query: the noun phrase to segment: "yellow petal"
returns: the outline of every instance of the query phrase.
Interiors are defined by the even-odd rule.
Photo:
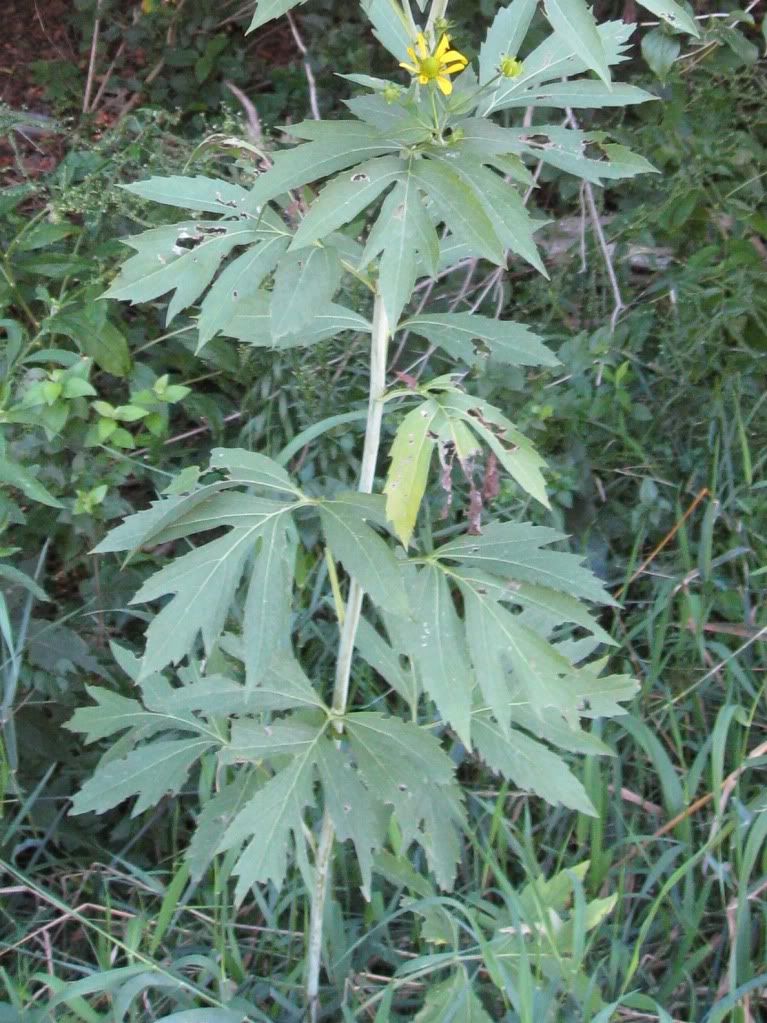
[[[440,70],[441,73],[446,74],[456,74],[461,72],[465,69],[465,65],[456,63],[451,65],[443,66]]]
[[[414,75],[418,73],[418,66],[408,64],[404,62],[400,62],[399,66]]]
[[[468,64],[468,59],[458,51],[454,50],[449,50],[440,56],[443,62],[460,61],[465,65]]]
[[[438,44],[434,53],[434,57],[441,58],[449,49],[450,43],[449,38],[446,34],[443,34]]]
[[[425,58],[428,57],[429,53],[425,37],[423,33],[419,33],[416,40],[416,44],[421,58]]]
[[[428,76],[424,74],[420,74],[418,79],[420,84],[425,85],[429,84],[429,80],[430,80]]]
[[[438,86],[441,92],[445,95],[450,95],[453,90],[453,85],[449,78],[440,75],[436,80]]]
[[[418,59],[416,55],[415,51],[412,47],[408,47],[406,52],[409,57],[414,61],[412,62],[417,62]]]

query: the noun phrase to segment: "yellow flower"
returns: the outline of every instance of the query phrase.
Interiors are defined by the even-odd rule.
[[[445,96],[452,92],[453,86],[449,76],[463,71],[468,64],[468,59],[458,51],[450,48],[450,37],[446,34],[442,35],[434,51],[430,53],[423,33],[419,33],[416,40],[415,48],[411,47],[406,51],[413,61],[412,65],[401,61],[400,66],[411,73],[424,86],[434,81]]]

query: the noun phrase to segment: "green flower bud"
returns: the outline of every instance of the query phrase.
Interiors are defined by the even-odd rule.
[[[522,62],[508,55],[502,57],[499,66],[500,73],[503,77],[510,78],[514,78],[519,76],[523,70],[523,66]]]

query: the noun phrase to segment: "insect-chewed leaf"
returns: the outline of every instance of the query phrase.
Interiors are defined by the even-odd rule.
[[[560,804],[592,816],[597,815],[582,785],[569,769],[562,759],[542,744],[515,730],[506,733],[485,714],[475,716],[473,727],[477,751],[492,769],[522,788],[534,793],[553,805]]]
[[[301,249],[325,237],[353,219],[375,201],[382,192],[403,176],[407,164],[395,156],[384,156],[358,165],[334,178],[324,187],[300,224],[291,245],[292,250]]]
[[[386,826],[389,815],[384,806],[377,798],[374,790],[369,790],[362,784],[357,771],[343,752],[332,741],[321,741],[316,748],[316,765],[322,786],[325,805],[333,821],[337,837],[340,841],[351,840],[355,848],[362,878],[362,892],[369,901],[372,875],[373,855],[382,849],[386,836]]]
[[[441,415],[441,410],[435,401],[429,400],[407,414],[398,428],[390,453],[391,460],[384,490],[386,497],[386,514],[396,534],[405,547],[409,546],[426,486],[429,468],[436,440],[432,433],[432,425]]]
[[[306,808],[314,803],[313,763],[309,753],[296,758],[258,790],[229,825],[218,846],[218,852],[245,845],[233,869],[239,876],[235,892],[236,903],[240,904],[253,884],[272,881],[277,888],[281,887],[286,873],[288,849],[291,833],[296,844],[304,842],[303,829],[303,816]]]
[[[441,347],[451,355],[472,365],[480,363],[486,356],[509,365],[529,366],[555,366],[560,362],[543,343],[541,338],[526,325],[510,321],[504,321],[469,313],[422,313],[405,320],[400,326],[400,330],[409,330],[426,338],[431,343]],[[484,343],[482,347],[473,344],[474,339]]]
[[[356,131],[343,133],[331,139],[302,144],[291,150],[282,151],[275,154],[272,168],[258,178],[250,193],[249,201],[251,210],[255,211],[267,202],[291,190],[321,179],[371,158],[399,150],[399,143],[383,138],[376,129],[359,122],[355,122]]]
[[[248,191],[241,186],[234,183],[201,176],[190,177],[175,175],[175,176],[154,177],[120,186],[140,198],[182,209],[214,213],[224,216],[238,216],[246,206],[248,199]]]
[[[148,807],[156,805],[167,793],[175,794],[181,788],[192,766],[215,743],[210,739],[188,737],[184,739],[156,741],[142,746],[132,751],[124,758],[109,761],[99,767],[74,798],[71,811],[74,815],[89,812],[102,813],[127,799],[138,796],[131,815],[136,816]]]
[[[171,291],[175,293],[168,307],[166,322],[170,323],[177,313],[193,304],[212,281],[223,258],[237,246],[253,244],[261,235],[252,221],[196,221],[152,229],[125,241],[136,250],[136,254],[124,263],[118,277],[103,296],[136,303],[149,301]]]
[[[582,565],[582,559],[575,555],[556,551],[541,550],[542,546],[563,540],[563,535],[548,527],[535,526],[528,523],[490,523],[480,536],[463,535],[448,542],[434,552],[434,557],[460,561],[464,565],[478,567],[507,580],[517,580],[540,584],[556,591],[604,604],[615,604],[597,577]]]
[[[336,250],[330,246],[317,246],[306,252],[291,252],[281,261],[276,272],[270,307],[272,338],[276,344],[282,336],[297,333],[312,320],[317,310],[329,304],[339,284],[341,276],[341,267]]]
[[[494,453],[503,467],[521,487],[525,491],[545,506],[550,507],[541,470],[546,463],[538,454],[529,440],[497,409],[481,399],[476,398],[454,388],[450,388],[439,397],[439,404],[448,417],[461,419],[469,425],[471,429]]]
[[[433,794],[434,787],[451,786],[454,773],[453,764],[434,736],[418,726],[374,712],[357,712],[346,715],[344,722],[354,757],[366,786],[384,802],[392,805],[409,842],[414,836],[419,824],[418,809],[422,797],[428,800]]]
[[[638,0],[642,6],[665,21],[673,28],[687,32],[698,39],[700,35],[700,31],[695,21],[677,0]]]
[[[414,621],[402,624],[409,641],[407,652],[415,664],[424,688],[436,704],[441,716],[451,724],[467,748],[471,749],[471,673],[463,626],[458,616],[445,576],[438,566],[428,565],[418,571],[415,582],[410,588]]]
[[[198,322],[198,351],[217,333],[226,329],[246,302],[256,293],[268,274],[272,272],[288,248],[289,236],[276,235],[258,243],[230,263],[219,276],[203,301]]]
[[[461,967],[451,978],[429,988],[424,1005],[415,1018],[415,1023],[443,1023],[448,1019],[453,1023],[491,1023],[491,1019],[472,987],[465,969]]]
[[[367,524],[364,512],[345,502],[328,500],[319,504],[319,512],[327,542],[334,555],[379,606],[395,613],[403,614],[407,612],[408,602],[399,565],[391,549],[379,535]]]

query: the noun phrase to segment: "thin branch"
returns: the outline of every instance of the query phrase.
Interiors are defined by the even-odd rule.
[[[91,44],[87,77],[83,99],[82,110],[83,115],[87,114],[90,109],[90,103],[94,80],[96,60],[101,26],[101,14],[102,0],[98,0],[96,10],[94,21]]]
[[[310,106],[313,118],[317,121],[321,119],[319,108],[316,81],[310,64],[308,50],[290,12],[288,12],[287,17],[294,39],[304,59],[303,61],[305,74],[309,88]]]

